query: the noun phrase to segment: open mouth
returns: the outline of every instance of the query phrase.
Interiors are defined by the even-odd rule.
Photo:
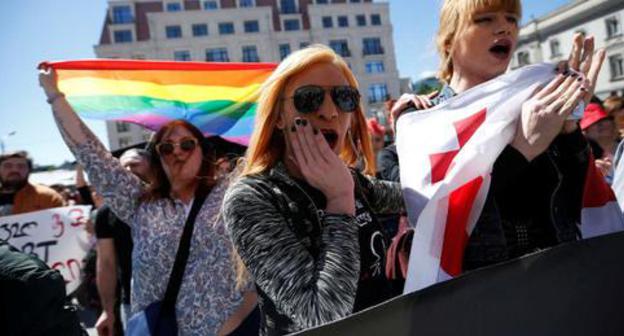
[[[500,59],[506,59],[510,56],[512,47],[512,44],[510,40],[506,39],[503,39],[495,41],[494,45],[489,49],[489,52],[497,58]]]
[[[329,146],[333,149],[335,149],[336,145],[337,145],[338,137],[337,133],[333,130],[329,129],[322,129],[321,132]]]

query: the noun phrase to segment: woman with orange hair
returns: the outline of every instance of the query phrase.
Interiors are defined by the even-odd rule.
[[[384,274],[386,237],[373,213],[398,212],[404,207],[399,184],[378,181],[353,169],[358,161],[362,162],[365,174],[374,175],[374,157],[365,117],[361,108],[357,82],[346,63],[328,47],[315,45],[293,53],[283,61],[264,85],[259,102],[255,125],[240,178],[229,188],[224,201],[224,219],[241,259],[239,275],[244,268],[255,281],[263,317],[261,335],[281,335],[327,323],[386,300],[392,296],[390,285]]]

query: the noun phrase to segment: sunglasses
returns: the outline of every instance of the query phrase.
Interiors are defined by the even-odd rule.
[[[197,139],[192,138],[183,140],[178,143],[170,142],[163,142],[156,145],[156,149],[158,153],[162,156],[167,156],[173,153],[175,149],[175,147],[179,147],[181,151],[185,152],[189,152],[193,151],[196,147],[198,143]]]
[[[344,112],[353,112],[358,108],[360,99],[360,93],[356,88],[349,86],[334,86],[324,87],[316,85],[306,85],[296,89],[293,96],[285,99],[293,99],[296,110],[301,113],[306,114],[315,112],[319,110],[324,101],[326,91],[329,91],[330,95],[335,106]]]

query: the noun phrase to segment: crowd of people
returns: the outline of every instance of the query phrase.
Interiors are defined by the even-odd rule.
[[[167,329],[171,322],[179,335],[282,335],[310,328],[345,317],[401,294],[407,269],[395,270],[398,257],[408,258],[412,225],[407,219],[400,181],[399,157],[394,142],[397,120],[403,115],[436,106],[506,72],[517,42],[522,8],[519,0],[444,0],[436,43],[441,61],[439,77],[444,87],[428,95],[407,94],[386,103],[387,123],[365,117],[357,81],[346,62],[330,48],[315,44],[293,53],[283,60],[261,88],[253,133],[244,156],[226,155],[216,157],[214,145],[193,125],[180,119],[167,123],[155,133],[145,150],[130,149],[117,159],[101,143],[77,115],[60,90],[54,69],[41,69],[39,79],[63,139],[89,178],[89,186],[79,167],[75,194],[59,186],[59,191],[27,182],[33,161],[23,152],[0,156],[0,217],[78,203],[94,205],[95,284],[99,299],[97,330],[99,335],[140,335],[147,329]],[[595,51],[593,38],[576,34],[569,60],[559,65],[555,78],[524,102],[514,138],[495,161],[485,205],[464,251],[463,270],[468,271],[508,260],[549,247],[583,238],[578,229],[584,184],[589,163],[596,165],[610,183],[624,147],[617,143],[624,134],[624,99],[614,94],[602,102],[592,95],[605,51]],[[582,120],[570,118],[577,105],[586,106]],[[0,271],[3,258],[17,252],[0,253]]]

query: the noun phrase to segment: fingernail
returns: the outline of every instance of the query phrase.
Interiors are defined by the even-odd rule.
[[[577,73],[573,73],[572,72],[571,77],[573,77],[573,78],[578,76],[578,74]]]
[[[588,91],[587,90],[585,87],[581,87],[580,90],[584,92]]]
[[[301,121],[301,125],[305,127],[307,124],[307,120],[306,119],[302,119]]]
[[[291,132],[296,132],[296,127],[294,126],[291,127]]]
[[[295,120],[295,124],[297,125],[301,125],[302,121],[301,119],[297,118]]]
[[[578,82],[579,80],[579,82],[583,80],[582,76],[581,78],[580,76],[577,80]]]
[[[315,128],[313,128],[313,132],[315,136],[316,135],[318,134],[318,130]]]
[[[563,76],[568,76],[570,74],[569,70],[565,70],[563,73]]]

